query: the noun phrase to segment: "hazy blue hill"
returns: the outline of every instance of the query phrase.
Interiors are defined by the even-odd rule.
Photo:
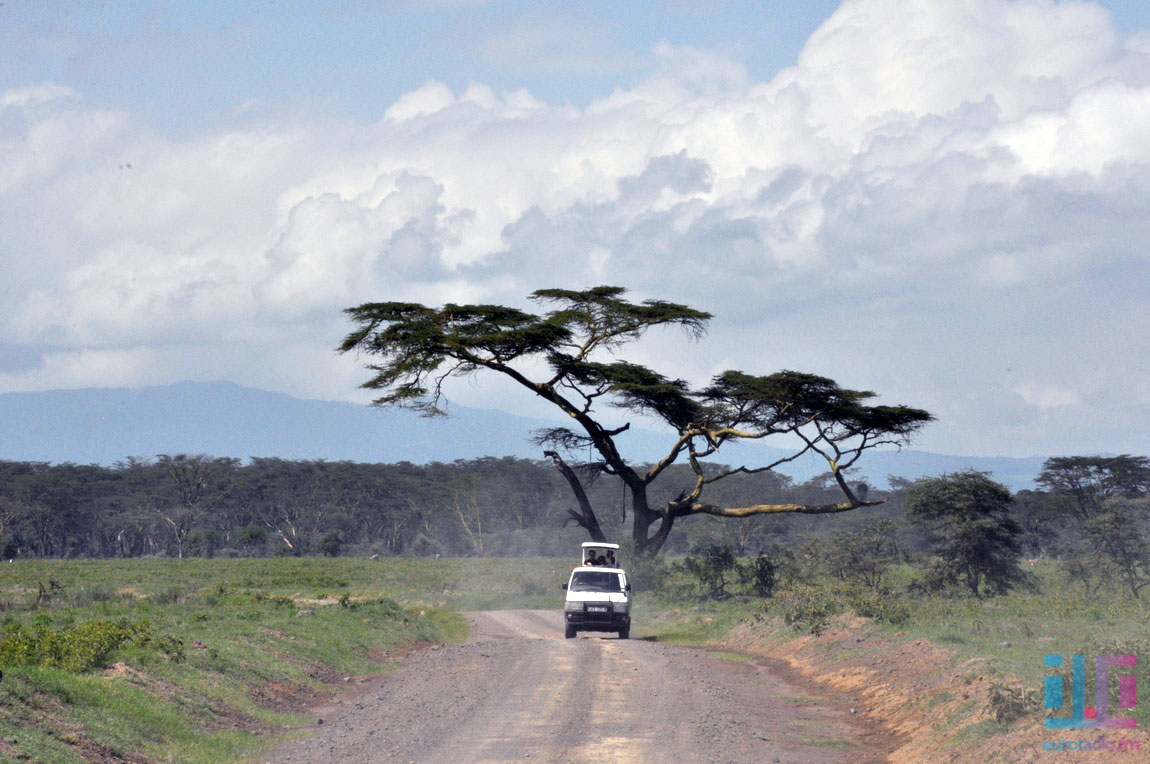
[[[161,453],[206,453],[219,456],[394,462],[405,460],[420,463],[490,456],[541,458],[541,450],[527,440],[533,430],[553,423],[494,411],[452,406],[452,418],[428,420],[401,410],[380,410],[356,404],[301,399],[224,382],[184,382],[166,386],[135,389],[90,389],[0,394],[0,460],[112,464],[130,456],[151,457]],[[881,484],[887,475],[914,478],[970,468],[985,470],[1015,489],[1029,487],[1044,458],[1022,459],[948,456],[907,450],[868,454],[863,472]],[[627,453],[651,460],[663,455],[667,437],[635,428],[621,439]],[[809,459],[784,471],[802,480],[824,470],[825,466]],[[725,461],[736,462],[741,451],[752,462],[762,461],[750,455],[751,446],[728,450]]]
[[[0,395],[0,459],[111,464],[128,456],[153,456],[160,453],[205,453],[243,458],[273,456],[291,459],[316,459],[388,462],[406,460],[419,463],[485,455],[527,455],[533,450],[525,438],[542,423],[497,412],[454,407],[455,417],[428,421],[406,411],[385,411],[350,403],[296,399],[287,395],[246,388],[228,382],[182,383],[159,387],[132,389],[86,389]]]

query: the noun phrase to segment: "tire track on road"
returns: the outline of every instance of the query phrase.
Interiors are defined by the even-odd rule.
[[[862,743],[858,721],[830,703],[809,706],[811,688],[779,677],[763,666],[722,660],[700,650],[649,642],[584,635],[572,640],[563,639],[562,613],[546,611],[504,611],[468,614],[472,635],[467,643],[412,654],[396,672],[374,679],[358,697],[336,696],[333,718],[311,738],[284,745],[264,761],[292,764],[373,764],[380,761],[413,764],[487,764],[491,762],[540,762],[544,764],[647,764],[669,760],[681,764],[876,764],[885,758]]]

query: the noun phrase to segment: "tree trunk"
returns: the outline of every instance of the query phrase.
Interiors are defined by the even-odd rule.
[[[556,451],[545,451],[543,455],[550,457],[562,476],[566,479],[574,494],[579,505],[579,512],[572,509],[567,510],[571,519],[577,524],[587,530],[593,542],[606,542],[607,539],[600,526],[592,506],[575,472],[571,469]]]
[[[634,552],[637,556],[652,557],[660,552],[668,536],[674,521],[673,517],[651,509],[648,502],[645,482],[636,482],[630,485],[633,505],[632,510],[633,518],[632,539],[634,546]],[[660,523],[652,535],[651,529],[656,523]]]

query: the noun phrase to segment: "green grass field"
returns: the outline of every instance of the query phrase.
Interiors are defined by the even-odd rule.
[[[116,752],[175,762],[234,762],[315,721],[301,712],[348,676],[376,673],[386,669],[386,653],[406,644],[459,640],[467,629],[459,610],[560,608],[570,559],[278,558],[245,560],[24,561],[0,565],[0,761],[80,762]],[[894,625],[876,620],[866,627],[898,639],[925,639],[954,651],[956,663],[975,658],[979,672],[1014,678],[1041,694],[1044,653],[1128,653],[1145,656],[1137,671],[1145,687],[1150,663],[1150,636],[1143,604],[1119,593],[1092,595],[1064,582],[1053,566],[1035,569],[1043,591],[985,600],[917,596],[908,602],[910,617]],[[675,579],[659,593],[636,592],[634,636],[690,644],[719,640],[735,626],[778,611],[785,601],[736,596],[721,602],[698,600],[684,580]],[[805,628],[802,621],[787,627],[776,618],[759,621],[782,637]],[[1139,727],[1150,725],[1150,704],[1143,704],[1138,713]]]
[[[17,562],[0,566],[0,660],[6,663],[0,686],[0,761],[79,762],[94,752],[135,752],[161,761],[196,762],[234,761],[273,738],[267,734],[315,722],[298,714],[344,676],[379,673],[384,652],[405,644],[461,639],[467,630],[461,616],[435,604],[456,590],[455,603],[483,592],[453,578],[453,566],[353,560],[263,559],[234,561],[174,560]],[[89,628],[94,624],[112,631],[125,621],[134,627],[147,623],[151,635],[146,644],[100,641]],[[25,653],[12,655],[23,634]]]
[[[907,619],[891,623],[876,617],[865,629],[904,640],[925,640],[954,652],[954,664],[972,662],[982,674],[1015,680],[1040,696],[1047,669],[1042,661],[1046,653],[1064,654],[1068,666],[1072,654],[1086,654],[1091,673],[1095,654],[1134,654],[1141,659],[1135,672],[1143,688],[1150,683],[1150,604],[1117,589],[1089,592],[1079,585],[1068,582],[1056,563],[1040,563],[1031,569],[1039,585],[1036,592],[1015,591],[1004,597],[982,598],[896,594],[893,603],[904,611]],[[765,600],[736,596],[720,602],[672,599],[664,592],[637,603],[636,633],[656,633],[660,638],[687,644],[701,644],[721,638],[731,627],[760,615],[780,616],[797,597],[784,590]],[[842,600],[842,585],[828,583],[800,589],[798,598],[811,608],[811,602],[824,597]],[[784,629],[777,618],[761,620],[763,630],[772,629],[779,640],[806,632],[811,620],[802,620]],[[1134,714],[1141,729],[1150,726],[1150,704],[1142,703]],[[893,588],[897,591],[912,577],[909,566],[894,572]]]

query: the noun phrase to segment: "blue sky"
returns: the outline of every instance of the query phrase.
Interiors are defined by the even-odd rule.
[[[227,117],[234,109],[253,102],[335,110],[365,120],[379,119],[388,104],[431,79],[461,90],[474,80],[503,91],[524,88],[545,102],[583,105],[649,73],[655,64],[650,51],[659,42],[713,50],[742,63],[753,77],[765,80],[792,63],[811,33],[839,7],[837,0],[776,1],[543,3],[535,2],[336,0],[284,3],[267,1],[191,3],[101,0],[6,0],[0,12],[0,83],[9,88],[47,80],[72,87],[97,104],[136,109],[162,130],[186,132],[195,124]],[[1104,0],[1118,29],[1129,32],[1148,27],[1150,6],[1139,0]]]
[[[1097,451],[1150,453],[1150,341],[1144,331],[1150,270],[1150,12],[1146,3],[1033,0],[852,0],[829,2],[614,3],[426,2],[196,3],[2,0],[0,21],[0,392],[221,379],[307,397],[360,400],[361,369],[331,350],[346,329],[339,310],[365,300],[512,301],[542,287],[618,283],[644,296],[687,302],[717,314],[704,345],[660,334],[637,349],[637,359],[698,384],[725,368],[810,370],[938,415],[917,445],[939,452],[1019,456]],[[466,405],[532,409],[493,380],[451,391]]]
[[[719,50],[745,63],[752,73],[765,78],[792,62],[809,34],[838,7],[833,2],[718,2],[699,12],[692,3],[366,2],[217,2],[187,3],[6,0],[0,23],[7,44],[0,57],[3,84],[10,87],[46,79],[72,87],[98,103],[140,110],[163,129],[186,130],[188,123],[220,118],[246,102],[270,102],[308,108],[331,108],[364,120],[378,119],[388,104],[431,79],[459,89],[476,80],[501,90],[527,89],[544,101],[582,105],[636,79],[653,68],[651,49],[660,42]]]

